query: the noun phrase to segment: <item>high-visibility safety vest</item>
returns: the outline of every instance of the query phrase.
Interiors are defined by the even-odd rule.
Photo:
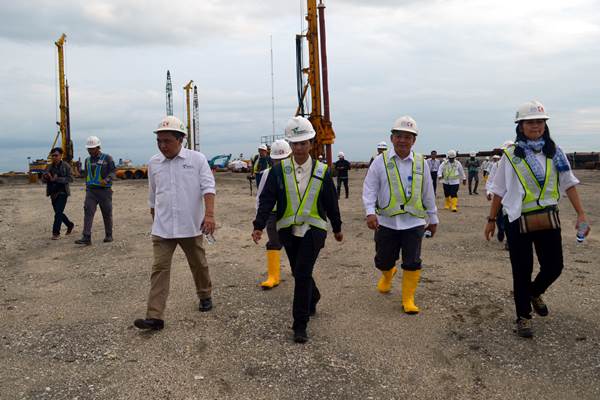
[[[286,196],[286,207],[280,219],[276,223],[277,230],[289,227],[293,225],[299,225],[306,223],[313,227],[324,230],[327,230],[327,222],[318,214],[318,199],[322,186],[325,173],[327,169],[327,165],[316,160],[316,162],[308,184],[304,193],[300,194],[294,170],[294,162],[290,159],[283,159],[281,163]]]
[[[94,169],[92,171],[91,162],[91,156],[86,161],[86,172],[87,170],[86,179],[86,187],[97,187],[108,188],[112,186],[112,182],[107,182],[103,184],[100,182],[102,178],[101,177],[101,169],[105,159],[106,159],[106,154],[101,154],[99,159]]]
[[[458,171],[458,168],[456,162],[450,163],[451,162],[446,162],[442,174],[443,179],[446,180],[455,180],[460,178]]]
[[[424,158],[422,154],[414,153],[412,165],[412,182],[410,198],[407,198],[397,166],[394,160],[388,158],[388,153],[386,150],[383,154],[383,160],[386,172],[389,189],[390,197],[388,205],[384,208],[377,208],[377,214],[389,217],[407,213],[419,218],[426,218],[426,212],[422,200],[424,162]]]
[[[560,197],[558,184],[559,180],[558,173],[551,158],[546,158],[546,172],[543,185],[539,183],[526,160],[518,157],[514,153],[515,145],[503,150],[516,173],[519,180],[525,192],[522,202],[522,213],[525,213],[542,209],[551,206],[557,205]]]

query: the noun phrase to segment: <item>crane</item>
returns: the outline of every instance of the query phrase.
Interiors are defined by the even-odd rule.
[[[190,96],[190,92],[193,87],[193,80],[191,80],[182,88],[185,90],[186,98],[186,104],[187,126],[187,139],[188,137],[187,145],[188,149],[193,149],[193,133],[191,129],[191,117]]]
[[[335,142],[335,135],[330,118],[327,57],[326,46],[325,17],[325,4],[320,0],[318,7],[316,0],[307,0],[307,14],[306,18],[308,25],[307,31],[296,36],[298,107],[295,115],[307,116],[316,130],[316,137],[311,156],[316,157],[324,155],[330,167],[332,163],[331,145]],[[304,38],[308,43],[308,52],[309,60],[308,67],[303,66],[303,42]],[[310,113],[306,113],[304,106],[309,88],[310,90]],[[303,75],[307,75],[308,79],[306,83]]]
[[[199,151],[199,105],[197,87],[198,86],[194,85],[193,94],[193,139],[194,141],[193,146],[194,150]]]

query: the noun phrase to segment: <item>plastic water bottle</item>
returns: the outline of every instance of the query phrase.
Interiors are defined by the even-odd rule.
[[[212,233],[204,233],[204,237],[205,237],[207,243],[210,245],[214,244],[216,241],[216,240]]]
[[[588,229],[588,224],[585,222],[580,222],[579,227],[576,234],[576,238],[578,243],[582,243],[585,239],[585,235]]]
[[[425,230],[424,235],[427,238],[431,238],[432,236],[432,235],[431,231],[427,230]]]

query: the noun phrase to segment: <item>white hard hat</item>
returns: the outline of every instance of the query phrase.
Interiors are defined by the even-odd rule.
[[[488,156],[486,156],[486,160],[489,160],[491,158]]]
[[[338,157],[343,157],[341,158],[345,157],[344,153],[340,151],[338,154]]]
[[[187,133],[185,126],[181,120],[176,117],[172,116],[167,116],[161,120],[156,130],[154,130],[154,133],[158,133],[164,131],[169,131],[182,133],[185,136]]]
[[[266,145],[264,144],[262,144],[258,146],[258,150],[261,150],[268,151],[268,149]]]
[[[470,152],[470,157],[476,157],[477,153],[475,152]]]
[[[418,128],[416,122],[412,117],[408,116],[402,116],[395,121],[393,126],[391,130],[392,133],[400,131],[410,132],[416,136],[418,133]]]
[[[286,158],[290,155],[292,151],[290,146],[288,142],[282,139],[278,139],[272,143],[271,148],[271,153],[270,155],[272,159],[280,160]]]
[[[288,141],[293,143],[298,142],[309,140],[315,137],[316,133],[312,125],[309,120],[300,116],[296,116],[288,120],[285,130],[285,137]]]
[[[457,154],[455,150],[448,150],[447,155],[448,158],[455,158]]]
[[[549,116],[547,115],[543,104],[538,101],[533,100],[525,103],[521,105],[518,109],[516,113],[515,119],[515,123],[525,120],[539,119],[548,120]]]
[[[386,150],[387,148],[387,143],[384,141],[377,143],[377,149],[381,149]]]
[[[501,157],[501,156],[496,154],[495,156],[494,154],[492,158],[496,159],[500,159]]]
[[[101,143],[99,138],[96,136],[89,136],[86,140],[86,148],[95,148],[100,147]]]
[[[508,140],[506,141],[502,144],[501,149],[506,149],[511,146],[515,144],[514,143],[512,140]]]

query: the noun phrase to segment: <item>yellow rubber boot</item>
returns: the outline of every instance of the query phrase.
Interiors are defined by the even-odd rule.
[[[393,268],[387,271],[382,271],[382,275],[377,285],[377,288],[380,293],[386,293],[390,292],[392,286],[392,282],[393,278],[397,271],[397,267],[393,267]]]
[[[444,209],[450,209],[450,203],[451,205],[450,197],[445,197],[445,200]]]
[[[415,305],[414,301],[414,297],[419,280],[420,274],[420,270],[411,271],[403,270],[402,287],[402,302],[403,308],[405,313],[410,314],[416,314],[420,312],[419,308]]]
[[[265,291],[279,285],[280,281],[280,250],[267,250],[267,268],[268,276],[266,281],[260,283],[260,285]]]
[[[451,199],[451,209],[453,212],[457,212],[458,197],[454,197],[452,198]]]

